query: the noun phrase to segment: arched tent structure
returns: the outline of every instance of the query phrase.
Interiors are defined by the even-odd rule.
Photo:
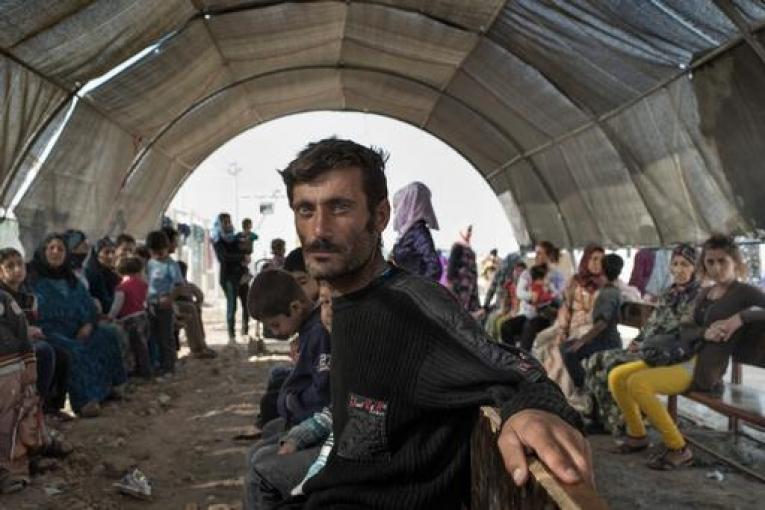
[[[765,128],[765,5],[759,0],[382,0],[297,2],[268,0],[0,0],[0,191],[4,208],[32,181],[14,209],[22,229],[34,238],[46,230],[77,226],[96,235],[124,228],[141,233],[154,225],[184,178],[219,145],[247,128],[290,113],[321,109],[367,111],[391,116],[427,130],[463,154],[484,177],[501,200],[522,245],[544,238],[568,247],[595,240],[611,245],[656,244],[698,239],[715,230],[754,234],[765,229],[765,208],[760,201]]]

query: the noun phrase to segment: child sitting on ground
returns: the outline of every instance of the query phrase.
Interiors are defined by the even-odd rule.
[[[278,417],[277,404],[278,395],[283,384],[289,376],[298,358],[298,341],[294,338],[290,343],[290,357],[293,363],[276,365],[270,371],[266,391],[260,399],[260,412],[255,424],[258,428],[262,428],[268,421]],[[285,259],[284,268],[297,282],[311,302],[317,302],[319,294],[319,286],[317,280],[308,274],[305,265],[302,248],[296,248],[289,253]],[[256,353],[265,352],[265,345],[254,348]]]
[[[143,277],[144,271],[143,261],[139,257],[132,255],[127,255],[118,260],[116,270],[122,278],[116,289],[113,304],[108,314],[110,319],[118,320],[121,326],[128,334],[131,350],[135,359],[135,375],[146,379],[150,378],[152,373],[148,347],[148,334],[149,322],[146,310],[146,301],[148,293],[148,284]]]
[[[248,298],[249,313],[270,328],[275,337],[286,339],[298,332],[299,355],[294,368],[280,390],[277,402],[277,409],[284,423],[281,427],[272,424],[273,431],[279,432],[304,420],[328,405],[330,399],[329,376],[330,350],[330,338],[320,319],[320,308],[309,298],[291,275],[281,269],[261,272],[253,281]],[[268,423],[264,428],[264,438],[268,427]]]

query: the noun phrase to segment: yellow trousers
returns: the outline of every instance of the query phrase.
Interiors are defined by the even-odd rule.
[[[657,394],[676,395],[685,392],[691,384],[692,374],[681,365],[651,367],[641,360],[620,365],[611,370],[608,377],[609,390],[623,413],[628,435],[632,437],[645,437],[646,431],[641,416],[641,411],[645,414],[650,422],[660,433],[666,446],[671,449],[679,449],[685,447],[685,440],[665,407],[657,397]]]

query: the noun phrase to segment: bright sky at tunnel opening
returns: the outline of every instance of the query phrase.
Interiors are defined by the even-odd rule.
[[[421,129],[387,117],[368,113],[320,111],[292,115],[268,122],[251,129],[230,140],[207,158],[182,185],[168,208],[168,212],[184,213],[179,219],[211,222],[220,211],[230,212],[237,226],[244,217],[253,218],[260,240],[254,253],[265,256],[268,252],[268,244],[273,237],[283,237],[291,247],[297,245],[292,216],[277,169],[284,168],[307,143],[331,136],[352,139],[364,145],[380,147],[390,154],[386,169],[390,196],[409,182],[417,180],[427,185],[432,191],[433,203],[441,228],[433,233],[436,247],[448,251],[461,229],[470,224],[474,225],[472,245],[480,255],[496,247],[501,255],[516,250],[518,246],[509,221],[497,197],[476,169],[450,146]],[[384,234],[384,247],[391,248],[397,238],[391,223]],[[273,204],[273,214],[260,215],[260,205]]]

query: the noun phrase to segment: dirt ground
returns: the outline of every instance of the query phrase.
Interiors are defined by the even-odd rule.
[[[209,310],[206,319],[210,344],[221,354],[216,360],[198,360],[182,357],[175,378],[133,387],[126,401],[106,404],[102,417],[89,420],[75,420],[58,427],[77,448],[71,456],[55,464],[49,472],[35,477],[30,487],[18,494],[0,497],[0,509],[133,510],[199,509],[206,510],[241,509],[245,456],[249,443],[235,440],[234,436],[251,424],[257,411],[256,402],[264,387],[269,368],[285,360],[285,356],[249,357],[244,346],[234,349],[224,347],[225,331],[218,311]],[[592,441],[599,490],[612,509],[763,509],[765,486],[714,461],[708,455],[698,454],[696,466],[678,472],[666,473],[653,472],[645,467],[646,453],[626,457],[610,453],[612,439],[608,436],[592,436]],[[691,435],[731,453],[758,472],[765,472],[765,448],[743,439],[735,446],[728,435],[685,425]],[[154,494],[153,501],[140,501],[118,494],[112,485],[131,465],[137,465],[153,482]],[[272,348],[284,349],[284,344],[271,344]]]

